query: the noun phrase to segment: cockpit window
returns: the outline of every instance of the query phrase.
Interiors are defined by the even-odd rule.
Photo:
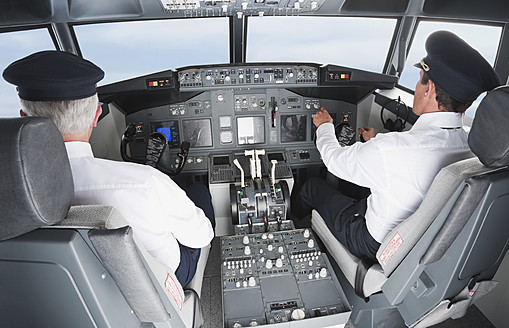
[[[396,23],[395,19],[356,18],[344,17],[306,17],[302,16],[274,17],[267,16],[263,17],[249,17],[248,23],[247,52],[247,62],[275,61],[290,62],[313,62],[321,64],[333,64],[378,72],[382,72],[393,35]]]
[[[105,78],[98,84],[102,85],[156,72],[185,66],[221,63],[229,63],[229,29],[228,18],[205,18],[174,20],[142,21],[73,26],[84,58],[91,60],[105,71]]]
[[[55,46],[47,29],[37,29],[33,30],[21,31],[0,34],[0,73],[12,62],[32,53],[44,50],[55,50]],[[0,77],[0,117],[12,117],[19,116],[20,105],[15,87]]]
[[[474,24],[428,21],[421,21],[417,28],[403,72],[399,81],[400,84],[413,90],[419,77],[419,70],[412,65],[420,61],[419,60],[426,56],[425,46],[425,42],[428,36],[435,31],[442,30],[447,30],[453,32],[463,39],[483,55],[490,64],[494,65],[501,36],[502,28],[498,26],[491,26]],[[482,94],[467,111],[467,115],[474,116],[478,104],[485,94]]]

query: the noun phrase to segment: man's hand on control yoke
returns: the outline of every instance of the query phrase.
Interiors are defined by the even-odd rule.
[[[376,136],[376,132],[375,131],[372,127],[367,127],[367,126],[358,129],[359,133],[358,134],[359,139],[362,137],[364,141],[367,141]]]
[[[332,118],[324,107],[321,107],[321,108],[315,115],[313,119],[313,122],[318,128],[321,124],[326,123],[333,123],[333,119]]]

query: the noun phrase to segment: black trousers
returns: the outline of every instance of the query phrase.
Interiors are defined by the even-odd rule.
[[[193,278],[196,272],[197,265],[201,251],[200,249],[191,248],[179,243],[180,251],[180,263],[175,273],[176,276],[182,287],[186,286]],[[215,216],[211,200],[211,195],[207,188],[202,184],[192,184],[184,189],[187,195],[195,204],[195,205],[203,210],[206,216],[210,221],[214,229],[215,227]]]
[[[371,235],[367,229],[364,216],[366,212],[366,197],[359,200],[346,195],[340,190],[331,186],[324,180],[316,178],[309,178],[303,185],[299,193],[292,204],[292,212],[296,215],[300,217],[310,213],[312,209],[317,210],[334,236],[354,255],[358,257],[376,261],[376,253],[380,245]]]

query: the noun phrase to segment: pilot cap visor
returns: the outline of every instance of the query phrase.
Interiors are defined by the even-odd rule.
[[[438,31],[431,34],[426,41],[425,45],[427,56],[413,66],[423,69],[429,76],[432,81],[453,98],[463,103],[471,103],[482,93],[493,89],[501,84],[499,76],[488,62],[483,58],[481,54],[474,49],[463,40],[451,32],[445,31]]]
[[[96,94],[96,85],[104,76],[104,72],[94,64],[89,61],[68,52],[54,51],[42,51],[30,55],[12,63],[4,70],[3,77],[6,81],[17,86],[18,94],[21,99],[32,101],[48,101],[71,100],[86,98]]]

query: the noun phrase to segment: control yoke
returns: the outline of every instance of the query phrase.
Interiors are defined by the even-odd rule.
[[[135,124],[129,123],[121,139],[121,147],[120,152],[123,160],[127,162],[131,162],[148,165],[156,168],[167,175],[174,176],[179,174],[182,170],[186,162],[190,146],[189,141],[183,141],[180,146],[181,151],[177,155],[179,158],[178,163],[176,168],[172,169],[166,167],[162,164],[160,162],[161,157],[167,145],[167,140],[164,134],[157,132],[152,133],[149,138],[147,145],[146,157],[145,160],[134,159],[127,155],[127,144],[133,141],[135,134],[137,133]]]

